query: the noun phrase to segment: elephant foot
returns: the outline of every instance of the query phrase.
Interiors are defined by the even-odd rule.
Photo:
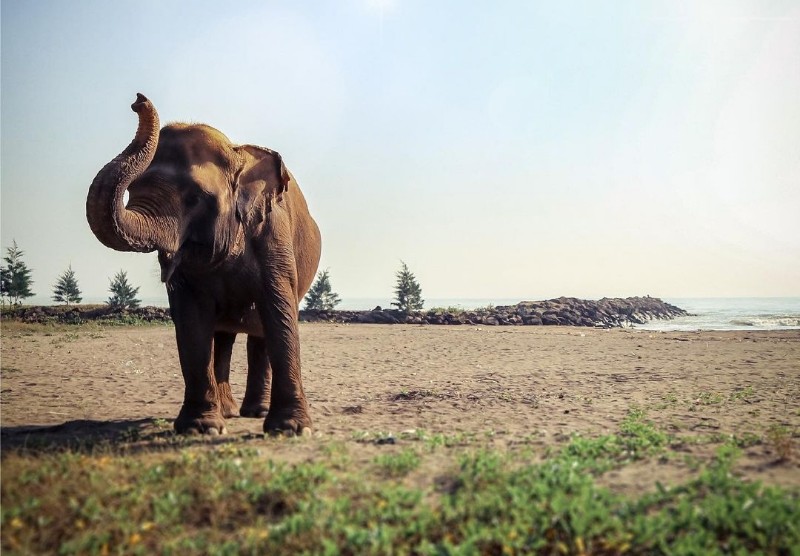
[[[242,417],[251,418],[265,418],[268,414],[268,405],[264,403],[250,403],[246,401],[242,404],[238,414]]]
[[[200,412],[196,410],[187,409],[184,405],[174,423],[175,431],[180,434],[198,434],[217,435],[227,433],[225,422],[219,411],[208,411]]]
[[[278,435],[291,436],[306,436],[311,435],[312,431],[311,426],[311,420],[306,409],[287,409],[285,410],[270,410],[265,420],[263,429],[265,433],[274,436]]]
[[[219,385],[218,393],[219,399],[220,412],[223,418],[229,418],[238,416],[237,406],[233,398],[229,383]]]

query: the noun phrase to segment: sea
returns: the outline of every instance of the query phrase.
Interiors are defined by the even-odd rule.
[[[714,330],[777,330],[800,329],[800,297],[757,297],[753,298],[661,298],[665,301],[687,311],[691,315],[668,320],[654,320],[642,325],[636,325],[632,328],[647,330],[674,331]],[[465,309],[472,309],[480,307],[514,305],[521,301],[520,299],[497,298],[469,299],[448,299],[426,299],[425,308],[450,307]],[[384,308],[390,307],[390,299],[365,299],[344,299],[337,308],[347,310],[365,310],[380,306]]]
[[[722,330],[777,330],[800,329],[800,297],[742,297],[738,298],[661,298],[665,301],[690,312],[690,316],[676,318],[671,320],[655,320],[642,325],[634,325],[635,329],[667,331]],[[515,298],[425,298],[425,309],[440,307],[446,308],[473,309],[482,307],[514,305],[523,300]],[[376,307],[391,308],[391,300],[387,298],[343,298],[337,309],[343,310],[370,310]],[[142,305],[167,306],[166,296],[155,298],[142,298]],[[83,303],[104,303],[106,298],[84,299]],[[34,298],[31,303],[49,304],[53,301],[38,300]],[[541,298],[530,297],[526,301],[538,300]]]
[[[800,297],[775,297],[775,298],[667,298],[663,300],[689,312],[690,316],[674,318],[670,320],[656,320],[634,327],[641,329],[667,331],[720,330],[777,330],[800,329]]]

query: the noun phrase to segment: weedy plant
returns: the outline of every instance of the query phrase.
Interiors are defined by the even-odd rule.
[[[793,441],[791,432],[787,427],[780,425],[773,425],[766,431],[766,436],[767,440],[777,455],[778,461],[785,462],[792,459],[793,451]]]

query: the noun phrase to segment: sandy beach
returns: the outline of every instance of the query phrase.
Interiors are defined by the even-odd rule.
[[[501,449],[524,443],[542,450],[575,434],[594,436],[615,432],[630,409],[641,408],[659,428],[686,441],[676,449],[699,456],[708,448],[702,439],[724,435],[764,438],[768,430],[780,426],[796,434],[800,427],[800,331],[764,332],[662,332],[561,327],[515,327],[305,324],[301,325],[303,377],[317,436],[348,441],[364,434],[397,434],[414,429],[447,434],[466,433],[488,438]],[[144,419],[172,421],[181,405],[183,386],[172,326],[81,328],[53,332],[17,330],[5,324],[2,341],[2,423],[4,443],[18,444],[21,437],[47,430],[69,434],[114,422],[137,423]],[[745,475],[771,483],[800,486],[798,458],[778,465],[774,446],[765,441],[746,446],[739,467]],[[246,362],[244,337],[240,337],[234,351],[231,379],[235,397],[240,400],[244,390]],[[652,483],[654,476],[680,474],[682,465],[671,465],[637,474],[636,466],[629,467],[626,481]],[[261,433],[261,419],[228,419],[228,434],[237,436]]]

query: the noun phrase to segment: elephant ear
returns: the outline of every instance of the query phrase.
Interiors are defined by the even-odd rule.
[[[235,147],[240,156],[241,164],[236,176],[236,216],[239,221],[247,225],[251,224],[256,225],[265,219],[267,213],[271,211],[274,202],[279,202],[283,193],[287,190],[290,177],[280,154],[273,150],[251,145]]]

